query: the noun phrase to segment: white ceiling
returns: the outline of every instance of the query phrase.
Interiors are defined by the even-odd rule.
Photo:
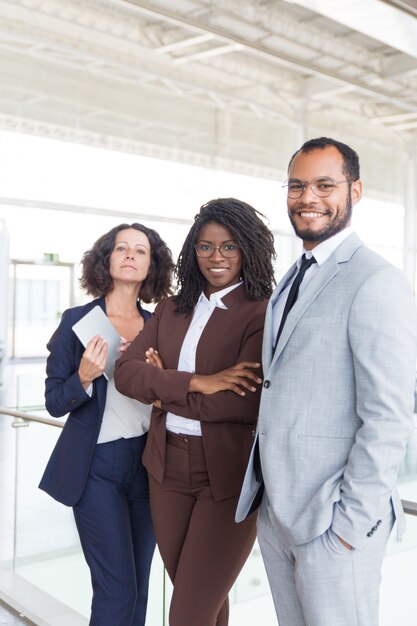
[[[354,145],[362,155],[371,185],[386,195],[401,184],[405,161],[416,154],[417,118],[417,18],[381,0],[174,0],[0,0],[0,128],[17,130],[268,177],[284,172],[290,154],[305,137],[328,133]]]

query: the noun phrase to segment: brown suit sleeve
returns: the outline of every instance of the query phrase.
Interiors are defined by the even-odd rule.
[[[115,369],[114,378],[116,389],[123,394],[147,404],[151,404],[156,400],[184,403],[188,392],[189,384],[192,374],[187,372],[179,372],[173,369],[161,369],[146,363],[145,351],[150,347],[158,348],[158,331],[168,300],[164,300],[157,307],[151,319],[145,324],[144,328],[135,339],[127,351],[117,360]]]
[[[183,402],[179,403],[174,400],[162,402],[162,408],[166,411],[170,411],[184,417],[205,422],[227,422],[250,423],[257,419],[260,400],[261,385],[255,385],[258,391],[254,392],[246,390],[246,395],[242,397],[232,391],[223,391],[208,395],[197,393],[188,393]],[[245,361],[252,361],[261,362],[261,355],[263,331],[263,319],[258,318],[254,320],[243,339],[240,353],[236,362]],[[262,377],[261,367],[255,373]]]
[[[223,422],[252,423],[257,419],[261,387],[255,392],[246,391],[244,398],[229,390],[209,395],[198,393],[188,393],[190,379],[193,374],[176,370],[181,346],[188,327],[183,318],[173,313],[173,301],[165,300],[158,305],[152,317],[124,355],[116,362],[115,379],[116,388],[123,394],[148,404],[160,399],[163,411],[169,411],[187,418],[210,422]],[[200,340],[199,352],[202,356],[198,373],[203,375],[215,373],[244,360],[261,362],[263,328],[266,303],[245,301],[224,317],[223,312],[218,314],[218,322],[212,322],[210,331],[208,325]],[[145,351],[150,347],[158,349],[167,369],[162,370],[146,363]],[[236,338],[227,351],[224,347],[224,338],[233,333]],[[262,376],[260,368],[256,373]]]

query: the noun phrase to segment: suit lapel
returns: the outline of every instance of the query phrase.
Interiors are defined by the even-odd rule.
[[[187,333],[193,317],[193,310],[189,313],[182,313],[172,312],[172,325],[169,334],[166,339],[166,346],[170,348],[166,351],[173,360],[169,367],[177,367],[183,342]],[[175,332],[171,329],[175,328]],[[168,367],[166,363],[164,364]]]
[[[196,365],[201,369],[201,359],[203,354],[206,354],[217,346],[219,341],[219,337],[227,325],[230,316],[227,312],[235,307],[241,307],[246,305],[248,301],[245,286],[242,284],[237,287],[228,293],[221,299],[227,309],[216,306],[205,326],[203,333],[197,346],[196,357]],[[184,334],[185,335],[191,322],[192,314],[187,322]]]
[[[273,307],[279,296],[286,286],[297,270],[297,265],[295,262],[280,281],[274,291],[268,304],[265,321],[262,356],[263,368],[264,373],[269,368],[273,355],[273,344],[275,343],[275,339],[273,336]]]
[[[272,337],[270,343],[271,356],[268,362],[268,366],[276,361],[290,338],[293,331],[300,319],[312,303],[326,286],[340,271],[340,264],[348,262],[356,250],[364,244],[355,233],[351,233],[340,245],[318,270],[307,285],[289,313],[277,346],[274,354],[272,357]],[[293,271],[293,266],[289,271]]]
[[[272,363],[277,359],[284,348],[298,322],[303,315],[322,290],[339,271],[339,265],[332,256],[326,262],[312,278],[299,298],[295,303],[288,315],[272,360]]]

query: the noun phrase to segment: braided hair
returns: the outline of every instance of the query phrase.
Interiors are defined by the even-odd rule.
[[[248,297],[252,300],[262,300],[270,297],[275,283],[274,277],[273,262],[276,256],[274,245],[274,235],[262,220],[265,216],[246,203],[234,198],[219,198],[208,202],[201,207],[186,238],[179,256],[175,272],[178,284],[178,293],[175,297],[178,312],[190,312],[196,304],[201,293],[206,286],[206,282],[198,267],[194,246],[197,242],[200,231],[208,222],[215,222],[228,229],[238,244],[242,255],[242,277]]]

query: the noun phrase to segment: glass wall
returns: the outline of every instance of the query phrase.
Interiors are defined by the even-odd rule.
[[[74,264],[55,264],[47,261],[43,264],[31,262],[22,262],[14,260],[11,264],[11,315],[9,327],[10,331],[10,343],[8,352],[11,358],[34,357],[47,356],[46,339],[52,335],[64,310],[69,307],[74,300]]]
[[[354,208],[353,219],[353,224],[359,235],[369,247],[373,248],[377,252],[398,268],[403,269],[404,261],[404,207],[397,203],[372,199],[367,196],[366,181],[365,182],[364,197],[358,205]]]

